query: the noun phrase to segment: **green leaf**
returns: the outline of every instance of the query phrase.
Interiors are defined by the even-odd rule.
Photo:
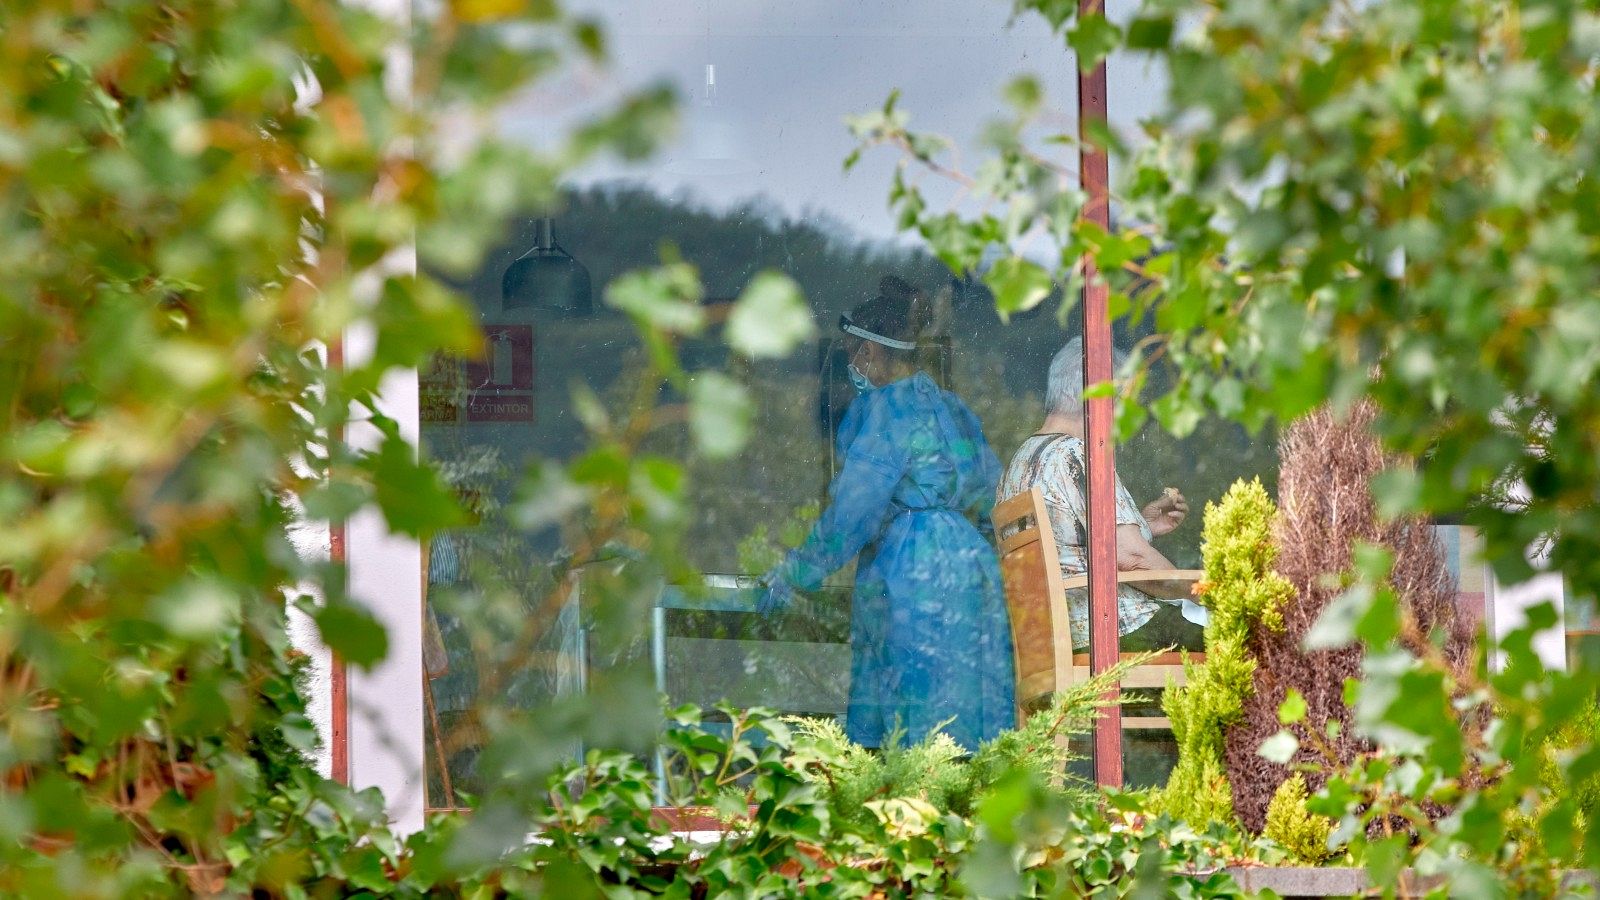
[[[636,463],[629,486],[633,496],[641,505],[650,518],[663,523],[682,523],[686,511],[683,502],[684,475],[682,466],[671,460],[655,458],[645,458]]]
[[[152,611],[155,617],[169,632],[180,637],[195,640],[213,637],[237,624],[241,609],[241,600],[236,590],[230,585],[214,578],[204,578],[185,581],[156,598],[152,605]]]
[[[1204,418],[1204,412],[1197,402],[1177,392],[1172,392],[1161,397],[1151,404],[1151,410],[1157,420],[1168,432],[1177,437],[1183,437],[1191,434]]]
[[[604,59],[606,55],[606,46],[605,35],[599,22],[591,19],[581,19],[573,23],[573,34],[574,40],[587,56],[592,60],[599,61]]]
[[[696,443],[705,455],[712,458],[725,458],[736,454],[743,449],[748,438],[753,412],[753,406],[744,387],[730,378],[717,372],[703,372],[692,375],[688,387],[690,402],[690,424]]]
[[[1127,35],[1127,45],[1130,49],[1143,50],[1163,50],[1170,44],[1174,30],[1174,22],[1170,16],[1141,17],[1133,20],[1129,25]]]
[[[397,532],[413,536],[419,536],[463,523],[465,515],[452,493],[433,467],[419,461],[413,446],[395,434],[385,437],[378,451],[367,458],[373,483],[375,499],[390,528]]]
[[[1353,644],[1358,636],[1357,629],[1359,623],[1373,604],[1373,591],[1369,585],[1360,582],[1341,594],[1326,606],[1307,634],[1303,642],[1304,648],[1311,651],[1335,649]]]
[[[367,485],[346,481],[326,481],[316,485],[303,496],[304,512],[308,519],[333,522],[345,519],[372,500],[372,492]]]
[[[1015,313],[1025,312],[1039,305],[1048,297],[1053,287],[1053,282],[1048,272],[1039,265],[1017,256],[1011,256],[998,260],[983,276],[983,282],[994,293],[996,308],[1003,320]]]
[[[1287,725],[1297,723],[1303,720],[1307,713],[1307,704],[1304,698],[1298,690],[1290,687],[1278,710],[1278,719],[1280,724]]]
[[[535,463],[519,487],[516,497],[508,511],[509,517],[519,528],[533,531],[561,521],[586,506],[594,495],[590,489],[577,483],[562,465],[546,460]]]
[[[350,601],[329,601],[317,609],[314,616],[322,641],[339,659],[364,669],[370,669],[384,658],[387,652],[387,634],[381,623],[365,608]]]
[[[1122,42],[1122,31],[1101,13],[1097,12],[1079,18],[1067,35],[1067,42],[1075,52],[1080,70],[1086,72],[1091,71]]]
[[[697,335],[704,329],[706,318],[705,310],[700,306],[701,288],[696,270],[685,263],[671,263],[654,269],[628,273],[618,278],[609,285],[605,293],[606,303],[627,313],[641,324],[670,333]]]
[[[1021,116],[1029,116],[1036,112],[1043,99],[1043,91],[1037,79],[1030,75],[1020,75],[1007,83],[1003,89],[1003,97]]]
[[[1285,730],[1281,730],[1265,740],[1258,749],[1258,755],[1272,762],[1285,766],[1299,749],[1299,742],[1292,734]]]
[[[788,276],[778,272],[766,271],[757,274],[741,294],[728,318],[726,336],[730,346],[751,359],[783,357],[816,334],[816,325],[797,284]]]

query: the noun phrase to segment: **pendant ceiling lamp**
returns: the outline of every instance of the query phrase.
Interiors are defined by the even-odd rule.
[[[679,174],[710,177],[749,174],[753,169],[748,153],[743,129],[731,110],[717,98],[717,72],[715,64],[707,63],[704,68],[705,81],[699,97],[686,116],[686,138],[682,150],[671,159],[668,169]]]
[[[502,309],[507,312],[522,310],[547,310],[570,316],[590,315],[593,310],[590,274],[584,266],[555,242],[552,218],[544,217],[539,220],[534,246],[510,265],[503,275],[501,289]]]

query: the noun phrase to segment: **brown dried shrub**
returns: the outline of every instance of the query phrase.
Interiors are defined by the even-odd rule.
[[[1472,625],[1456,617],[1456,586],[1433,528],[1417,518],[1381,522],[1370,487],[1371,478],[1390,464],[1371,428],[1376,411],[1363,403],[1341,419],[1325,407],[1290,425],[1281,439],[1280,511],[1275,536],[1280,549],[1275,568],[1295,586],[1297,596],[1283,608],[1283,631],[1255,629],[1247,646],[1258,662],[1253,681],[1254,694],[1246,700],[1240,721],[1227,730],[1223,757],[1234,792],[1234,811],[1245,828],[1261,832],[1274,791],[1293,774],[1292,764],[1326,761],[1311,747],[1310,731],[1325,737],[1328,721],[1339,722],[1339,735],[1328,743],[1341,766],[1371,747],[1352,734],[1349,708],[1344,701],[1345,680],[1359,676],[1362,654],[1358,647],[1304,652],[1302,641],[1325,607],[1343,591],[1342,577],[1350,571],[1357,542],[1387,546],[1396,558],[1391,580],[1421,639],[1437,630],[1445,634],[1444,655],[1454,668],[1471,664]],[[1280,729],[1277,712],[1290,687],[1299,691],[1307,703],[1307,717],[1293,728],[1302,746],[1289,766],[1272,763],[1256,753],[1262,742]],[[1326,780],[1321,774],[1307,773],[1308,790],[1315,793]]]

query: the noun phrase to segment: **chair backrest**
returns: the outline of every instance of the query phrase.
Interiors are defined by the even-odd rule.
[[[1058,549],[1042,493],[1036,487],[996,504],[991,516],[999,542],[1000,567],[1013,638],[1019,719],[1072,679],[1071,640]]]
[[[1064,577],[1047,508],[1038,487],[996,504],[991,516],[999,542],[1001,572],[1012,629],[1016,673],[1019,720],[1044,703],[1058,689],[1090,677],[1088,654],[1073,654],[1066,600],[1067,588],[1086,588],[1088,576]],[[1203,662],[1205,653],[1163,653],[1130,671],[1122,683],[1124,688],[1160,688],[1171,682],[1184,683],[1183,657]],[[1192,594],[1193,585],[1204,576],[1201,570],[1119,571],[1118,584],[1134,584],[1159,596],[1177,597]],[[1127,728],[1170,728],[1164,716],[1125,719]],[[1127,660],[1141,654],[1123,653],[1118,656]]]

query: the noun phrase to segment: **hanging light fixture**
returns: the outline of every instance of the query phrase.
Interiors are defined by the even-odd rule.
[[[584,266],[556,243],[553,232],[553,219],[544,216],[538,223],[535,245],[508,267],[502,278],[502,309],[507,312],[523,309],[544,309],[572,316],[590,315],[593,310],[590,273]]]
[[[688,175],[710,177],[748,174],[752,168],[745,155],[743,130],[730,110],[717,100],[716,65],[708,63],[704,66],[705,83],[698,103],[691,109],[688,119],[688,141],[683,153],[669,163],[669,169]]]
[[[680,150],[667,160],[667,171],[697,179],[721,179],[752,174],[755,168],[750,157],[751,149],[745,127],[733,110],[718,99],[718,74],[716,65],[708,61],[703,65],[704,80],[696,102],[686,111],[687,140]],[[712,56],[712,14],[709,1],[705,8],[706,26],[705,51],[707,60]]]

